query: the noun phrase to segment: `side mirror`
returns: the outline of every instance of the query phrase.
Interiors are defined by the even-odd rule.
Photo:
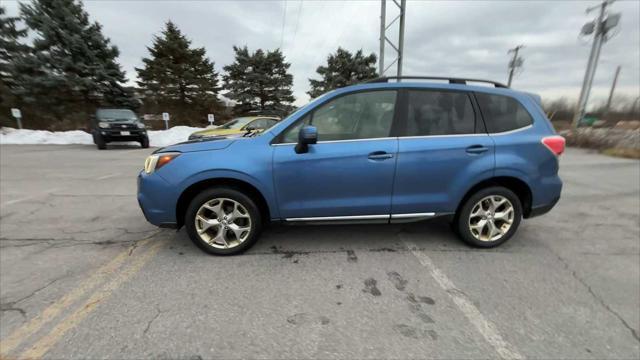
[[[256,127],[251,125],[244,128],[246,129],[243,130],[248,131],[252,131],[256,130]]]
[[[295,148],[296,153],[301,154],[299,153],[304,153],[308,152],[308,145],[317,143],[317,128],[313,126],[303,126],[300,130],[298,136],[298,142]]]

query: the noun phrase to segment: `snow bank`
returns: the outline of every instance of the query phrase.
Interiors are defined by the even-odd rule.
[[[7,128],[0,129],[0,144],[57,144],[61,145],[68,144],[93,144],[93,140],[91,134],[79,130],[54,132],[41,130],[34,130]],[[186,141],[191,133],[203,129],[198,127],[176,126],[166,130],[149,130],[148,133],[150,140],[150,145],[156,147],[168,146],[176,143]]]

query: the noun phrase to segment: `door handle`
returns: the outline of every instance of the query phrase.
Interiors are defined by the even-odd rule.
[[[384,151],[377,151],[369,153],[368,158],[368,159],[375,160],[381,160],[388,159],[393,157],[393,154],[388,153]]]
[[[480,154],[488,151],[490,149],[482,145],[473,145],[466,148],[466,152],[470,154]]]

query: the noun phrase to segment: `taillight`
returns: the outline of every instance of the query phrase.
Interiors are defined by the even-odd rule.
[[[540,141],[555,155],[558,156],[563,153],[565,149],[565,145],[566,141],[564,137],[557,135],[545,137]]]

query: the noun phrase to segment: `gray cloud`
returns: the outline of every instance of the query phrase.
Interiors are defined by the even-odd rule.
[[[294,91],[298,105],[307,101],[308,77],[315,77],[315,69],[339,46],[352,50],[363,49],[367,52],[378,52],[380,1],[117,1],[85,1],[86,7],[92,18],[103,24],[105,33],[121,50],[120,60],[131,81],[135,80],[135,67],[140,65],[154,34],[158,34],[167,20],[173,20],[196,46],[204,46],[219,71],[233,59],[232,45],[269,49],[282,48],[294,74]],[[590,45],[577,37],[582,24],[592,19],[596,14],[585,14],[585,8],[595,5],[595,1],[408,1],[405,42],[405,74],[488,78],[506,83],[507,49],[521,43],[526,46],[522,53],[525,60],[523,71],[514,79],[514,87],[539,93],[548,98],[557,97],[577,98],[582,80]],[[592,104],[606,99],[615,67],[623,65],[617,94],[633,98],[640,96],[640,1],[616,1],[610,10],[623,13],[617,35],[605,44],[597,72],[592,95]],[[9,14],[17,14],[17,2],[5,1]],[[391,48],[387,47],[387,64],[392,61]],[[390,17],[395,8],[389,1],[387,7]],[[388,36],[395,38],[398,34],[392,30]],[[391,68],[388,73],[395,74],[395,68]]]

